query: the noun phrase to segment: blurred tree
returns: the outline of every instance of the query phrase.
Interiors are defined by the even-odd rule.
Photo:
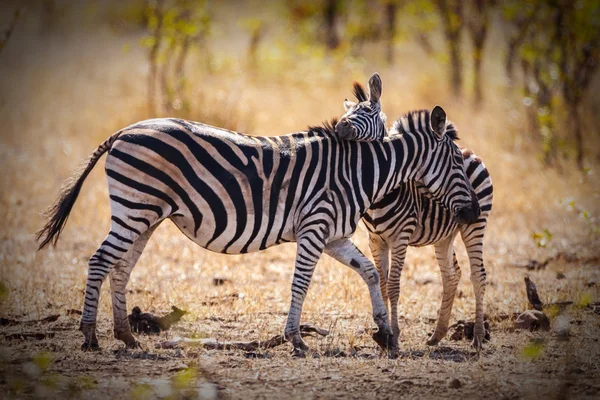
[[[563,0],[546,1],[542,0],[530,0],[522,9],[523,15],[518,16],[519,10],[516,4],[510,3],[504,8],[503,13],[506,19],[513,24],[515,33],[509,41],[509,51],[506,64],[508,72],[512,73],[511,51],[519,54],[524,77],[524,93],[529,104],[528,115],[534,129],[540,133],[544,163],[550,165],[555,164],[559,143],[556,133],[558,111],[566,111],[564,123],[566,135],[571,136],[575,144],[575,156],[578,167],[583,168],[584,147],[580,107],[586,92],[598,68],[600,47],[600,6],[595,0],[579,0],[575,2]]]
[[[160,103],[162,111],[166,113],[173,109],[188,109],[189,105],[184,95],[185,77],[185,63],[192,45],[202,46],[211,29],[211,19],[208,0],[155,0],[148,2],[148,27],[151,33],[143,42],[149,49],[149,55],[150,69],[148,87],[148,107],[150,113],[157,113],[156,102],[157,95],[156,90],[157,80],[160,85]]]
[[[397,12],[398,4],[397,0],[385,0],[385,12],[386,40],[387,44],[386,49],[386,59],[388,64],[392,64],[394,60],[394,43],[396,32],[396,16]]]
[[[14,32],[18,21],[22,13],[22,10],[19,6],[14,12],[10,23],[7,29],[1,34],[0,39],[0,54],[1,54],[8,41]]]
[[[261,41],[264,35],[264,24],[260,19],[256,18],[247,18],[240,21],[241,25],[247,30],[250,36],[250,43],[249,43],[247,59],[248,67],[251,71],[255,72],[258,64],[257,55],[258,49]]]
[[[160,48],[163,34],[162,29],[164,6],[164,0],[148,1],[148,26],[152,31],[151,37],[147,39],[145,43],[149,48],[148,58],[149,56],[150,69],[148,79],[148,109],[151,114],[156,114],[156,90],[157,72],[158,68],[157,61],[158,51]]]
[[[523,43],[529,30],[532,26],[536,16],[536,13],[540,5],[539,1],[506,0],[502,2],[502,15],[504,20],[508,22],[505,26],[509,30],[505,35],[507,42],[507,50],[505,62],[505,71],[510,83],[512,83],[514,72],[514,64],[519,48]]]
[[[292,23],[292,29],[302,36],[305,41],[310,42],[317,40],[325,45],[328,50],[334,50],[338,48],[341,42],[338,32],[338,23],[342,13],[343,3],[341,0],[320,0],[308,2],[303,0],[294,0],[286,2]]]
[[[325,42],[327,46],[330,50],[336,49],[340,45],[340,40],[338,35],[336,26],[340,8],[340,0],[326,0],[323,12],[325,31]]]
[[[483,50],[486,40],[489,27],[489,16],[490,10],[494,4],[489,0],[475,0],[469,3],[467,25],[473,45],[473,62],[474,84],[474,105],[481,106],[483,101],[482,68],[483,54]]]
[[[463,2],[460,0],[435,0],[442,23],[443,31],[450,59],[449,64],[450,75],[452,94],[457,97],[461,97],[462,91],[462,83],[463,79],[462,72],[461,35],[464,25]]]
[[[583,168],[583,161],[584,151],[580,107],[581,103],[594,75],[598,68],[600,52],[600,6],[596,0],[581,0],[574,2],[567,0],[561,0],[554,3],[558,9],[557,28],[557,40],[559,47],[558,66],[562,83],[562,94],[568,113],[568,119],[572,121],[572,128],[575,140],[576,154],[576,161],[579,168]]]

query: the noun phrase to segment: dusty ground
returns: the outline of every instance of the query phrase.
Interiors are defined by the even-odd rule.
[[[476,114],[467,104],[448,97],[441,84],[445,71],[410,44],[398,47],[398,64],[391,68],[372,60],[350,66],[314,60],[300,72],[284,69],[272,79],[250,78],[235,62],[235,55],[221,51],[221,66],[211,73],[190,68],[194,94],[199,96],[195,118],[206,122],[226,121],[229,127],[259,134],[286,133],[340,114],[342,100],[350,95],[350,83],[378,69],[384,82],[383,105],[390,119],[409,109],[442,104],[461,132],[461,139],[483,158],[495,183],[495,200],[486,240],[486,265],[489,277],[486,304],[491,326],[491,340],[478,358],[467,342],[443,341],[435,348],[424,344],[434,325],[441,294],[441,282],[432,249],[411,250],[403,273],[401,301],[402,354],[396,361],[380,355],[368,332],[372,327],[367,288],[355,273],[326,257],[319,263],[304,307],[303,321],[331,330],[329,337],[307,340],[314,352],[305,359],[292,358],[289,346],[251,352],[198,349],[156,350],[155,343],[176,336],[238,340],[266,339],[282,332],[289,301],[295,244],[243,256],[223,256],[196,248],[168,222],[159,227],[130,279],[128,305],[159,314],[175,305],[190,312],[171,331],[160,336],[139,336],[144,350],[126,351],[113,338],[108,282],[103,287],[99,316],[100,353],[82,353],[77,311],[82,307],[87,261],[107,232],[109,219],[103,160],[89,177],[58,246],[38,253],[31,235],[42,225],[41,211],[52,202],[62,181],[108,134],[149,115],[145,107],[145,52],[138,45],[139,35],[98,28],[75,32],[67,26],[53,33],[41,35],[32,16],[3,51],[0,66],[0,172],[0,317],[21,322],[2,321],[0,328],[0,391],[3,398],[55,397],[104,398],[196,397],[213,398],[390,398],[394,397],[593,398],[600,397],[600,317],[590,304],[600,301],[600,265],[598,261],[599,169],[593,158],[587,160],[589,171],[582,175],[567,165],[559,171],[541,167],[536,151],[538,144],[522,132],[525,120],[519,98],[497,95],[506,92],[499,63],[487,65],[487,104]],[[527,273],[537,285],[543,302],[574,301],[566,310],[546,309],[552,320],[551,332],[512,331],[512,321],[503,317],[528,308],[523,278]],[[458,245],[463,274],[451,321],[473,318],[474,304],[463,247]],[[569,254],[536,271],[513,266],[544,259],[559,253]],[[221,28],[220,38],[242,37],[238,27]],[[368,244],[363,226],[354,237],[359,247],[367,252]],[[57,316],[53,322],[23,322]],[[224,285],[214,286],[214,277],[228,280]],[[586,143],[590,151],[599,147],[593,140]],[[559,334],[567,326],[569,336]]]

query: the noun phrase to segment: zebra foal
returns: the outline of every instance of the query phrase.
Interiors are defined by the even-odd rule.
[[[457,261],[453,244],[456,236],[460,233],[470,260],[471,276],[476,302],[476,313],[473,344],[478,350],[481,346],[485,335],[484,324],[484,306],[483,297],[485,292],[486,276],[483,259],[483,240],[488,217],[491,211],[493,198],[493,188],[491,178],[487,169],[479,157],[467,149],[463,150],[464,166],[482,213],[473,223],[462,224],[441,204],[433,200],[421,184],[414,182],[407,182],[371,206],[363,219],[370,233],[370,246],[381,280],[381,287],[386,307],[390,302],[393,335],[392,344],[393,350],[397,349],[399,336],[398,315],[398,303],[400,288],[400,278],[408,245],[418,247],[429,245],[435,245],[436,257],[441,270],[443,285],[443,293],[439,316],[434,332],[427,342],[430,345],[435,345],[446,335],[453,303],[461,272]],[[392,135],[403,132],[408,120],[421,118],[428,111],[418,111],[406,115],[398,120],[390,131]],[[449,123],[446,128],[448,135],[456,139],[457,133],[453,124]]]
[[[386,348],[391,334],[386,308],[381,294],[379,276],[373,263],[349,240],[369,206],[408,179],[417,179],[433,191],[432,195],[463,219],[473,218],[469,185],[461,164],[457,160],[458,148],[439,128],[446,120],[433,120],[433,130],[424,135],[405,135],[378,142],[340,139],[354,135],[367,138],[377,134],[369,131],[381,125],[380,101],[381,81],[376,73],[369,81],[370,97],[365,104],[352,108],[337,123],[311,128],[306,132],[270,137],[250,136],[191,121],[170,118],[141,121],[114,134],[97,148],[82,171],[64,187],[49,214],[48,222],[37,234],[41,248],[58,239],[85,179],[103,154],[108,153],[105,165],[111,209],[111,226],[107,237],[89,261],[84,306],[80,327],[84,337],[83,349],[99,348],[95,330],[100,288],[106,277],[110,277],[115,336],[131,348],[138,345],[128,325],[125,289],[131,272],[153,232],[162,221],[169,219],[191,240],[208,250],[229,254],[254,252],[285,242],[298,242],[290,307],[284,333],[298,351],[308,349],[299,332],[301,310],[318,258],[325,253],[358,272],[369,288],[375,322],[380,330],[373,337],[379,345]]]

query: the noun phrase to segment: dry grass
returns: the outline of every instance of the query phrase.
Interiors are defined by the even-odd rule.
[[[286,395],[299,398],[345,396],[387,398],[399,393],[419,397],[458,396],[529,397],[569,390],[572,395],[594,397],[600,389],[599,317],[587,309],[569,308],[571,340],[559,341],[554,333],[512,333],[509,322],[493,323],[492,340],[477,361],[466,343],[443,341],[440,348],[427,348],[424,341],[433,327],[441,294],[441,282],[432,249],[411,249],[402,278],[401,310],[403,355],[398,361],[381,358],[367,332],[372,326],[368,293],[359,276],[327,257],[319,262],[304,309],[303,320],[332,330],[328,338],[308,342],[320,357],[293,360],[285,348],[261,352],[254,359],[241,352],[153,350],[158,338],[143,336],[139,340],[158,360],[140,360],[139,353],[113,354],[122,345],[113,339],[109,287],[104,285],[98,318],[102,354],[80,354],[76,317],[65,315],[68,309],[81,309],[86,275],[86,262],[108,231],[109,217],[105,179],[101,167],[90,175],[58,247],[37,254],[32,233],[42,225],[41,211],[52,202],[62,181],[93,148],[115,130],[148,116],[145,97],[146,62],[136,34],[114,33],[102,27],[74,32],[68,30],[40,36],[32,16],[0,57],[0,118],[3,130],[0,143],[0,218],[0,280],[7,292],[0,300],[1,317],[34,319],[61,313],[58,322],[1,328],[0,366],[12,371],[0,377],[0,391],[10,389],[13,397],[46,395],[67,386],[72,396],[100,396],[108,390],[121,397],[144,396],[145,383],[177,387],[176,370],[193,367],[201,382],[213,380],[227,397]],[[459,128],[463,141],[484,159],[495,183],[495,200],[486,240],[486,264],[488,272],[487,313],[492,317],[525,309],[524,271],[510,265],[531,259],[542,259],[563,250],[584,258],[597,255],[600,241],[589,229],[594,223],[568,208],[569,201],[594,216],[600,214],[597,164],[585,178],[567,166],[560,172],[542,168],[534,152],[535,146],[523,131],[524,119],[519,102],[504,90],[499,62],[488,63],[487,103],[479,113],[445,95],[443,66],[433,64],[412,44],[399,48],[397,65],[390,69],[376,58],[360,65],[320,60],[269,77],[248,75],[237,63],[234,52],[215,52],[222,66],[210,75],[202,69],[191,72],[196,118],[211,123],[226,121],[232,127],[258,134],[283,134],[341,114],[343,99],[349,96],[351,79],[363,80],[376,69],[384,81],[383,104],[390,120],[408,110],[441,104]],[[285,245],[255,254],[232,256],[214,254],[193,245],[167,222],[154,235],[130,280],[128,305],[159,313],[173,304],[190,312],[171,335],[207,336],[235,340],[267,338],[282,331],[289,302],[295,245]],[[531,274],[544,301],[600,301],[598,260],[588,263],[559,261]],[[473,318],[474,305],[466,258],[459,244],[463,272],[452,320]],[[27,376],[27,364],[48,351],[53,360],[45,373],[21,383],[15,378]],[[39,341],[8,340],[7,334],[25,331],[55,333],[54,337]],[[544,340],[543,352],[532,361],[521,353],[532,339]],[[554,235],[546,248],[537,247],[530,234],[545,229]],[[354,237],[359,247],[367,252],[367,233],[362,226]],[[241,31],[223,27],[222,37],[243,38]],[[331,357],[330,352],[358,350],[356,357]],[[459,377],[462,389],[448,389],[447,380]],[[217,288],[212,283],[214,276],[232,281]],[[226,300],[230,293],[239,293],[239,299]],[[563,281],[555,278],[558,271],[567,275]],[[126,43],[134,44],[128,52],[121,50]],[[201,305],[216,299],[216,305]]]

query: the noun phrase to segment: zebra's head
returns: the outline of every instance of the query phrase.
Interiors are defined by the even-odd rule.
[[[374,141],[383,139],[387,132],[385,126],[386,116],[381,110],[380,98],[382,91],[382,83],[379,76],[376,72],[370,79],[368,84],[369,88],[369,97],[361,84],[354,83],[354,93],[358,100],[357,104],[346,99],[344,105],[346,112],[335,126],[335,131],[340,138],[348,140],[361,141]]]
[[[398,131],[404,134],[415,129],[422,131],[421,127],[427,128],[422,140],[422,151],[421,156],[423,161],[414,178],[424,185],[434,199],[438,201],[453,213],[459,223],[474,223],[480,215],[480,210],[476,195],[467,176],[462,152],[454,141],[458,136],[453,124],[447,121],[445,111],[437,105],[431,112],[423,111],[410,113],[398,120],[391,131]]]

